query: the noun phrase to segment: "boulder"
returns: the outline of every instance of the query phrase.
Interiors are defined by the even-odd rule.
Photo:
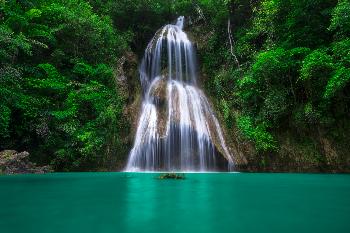
[[[29,153],[25,151],[23,152],[18,153],[17,151],[11,150],[7,150],[0,152],[0,174],[18,174],[35,173],[39,174],[53,172],[52,168],[49,166],[43,166],[41,167],[36,165],[36,164],[29,161]]]

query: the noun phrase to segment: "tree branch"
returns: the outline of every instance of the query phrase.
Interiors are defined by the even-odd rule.
[[[234,52],[234,48],[233,45],[234,43],[231,31],[231,21],[229,17],[228,20],[227,29],[228,35],[230,46],[230,50],[231,54],[233,57],[238,67],[239,68],[240,68],[240,64],[237,57]]]

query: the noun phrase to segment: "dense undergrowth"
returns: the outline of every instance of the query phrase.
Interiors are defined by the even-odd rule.
[[[286,135],[294,140],[292,145],[320,160],[324,152],[317,147],[317,137],[333,141],[340,151],[348,151],[347,140],[350,136],[349,107],[350,91],[349,87],[350,75],[350,0],[192,0],[117,0],[34,0],[16,1],[0,1],[0,149],[28,150],[35,161],[52,164],[56,170],[113,169],[115,164],[124,162],[131,143],[125,139],[130,132],[130,122],[123,112],[129,101],[118,85],[117,78],[117,62],[124,54],[132,52],[141,57],[147,43],[159,27],[174,20],[179,15],[187,15],[188,29],[197,36],[198,50],[204,78],[203,84],[222,116],[227,133],[237,131],[242,139],[253,143],[258,155],[271,154],[278,157],[284,145]],[[265,163],[263,156],[257,159]]]

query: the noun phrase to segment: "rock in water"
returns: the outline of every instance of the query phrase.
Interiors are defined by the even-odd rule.
[[[0,153],[0,174],[15,174],[36,173],[46,173],[53,172],[52,168],[49,166],[44,166],[42,167],[36,166],[36,164],[29,161],[29,153],[25,151],[20,153],[17,152],[13,150],[6,150],[1,152]]]
[[[183,180],[185,179],[185,175],[183,174],[170,173],[166,173],[161,175],[157,178],[162,179],[170,179]]]

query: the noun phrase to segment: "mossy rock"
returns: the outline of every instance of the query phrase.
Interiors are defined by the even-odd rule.
[[[164,173],[166,174],[162,174],[157,178],[162,179],[170,179],[183,180],[185,179],[185,175],[184,174],[168,173]]]

